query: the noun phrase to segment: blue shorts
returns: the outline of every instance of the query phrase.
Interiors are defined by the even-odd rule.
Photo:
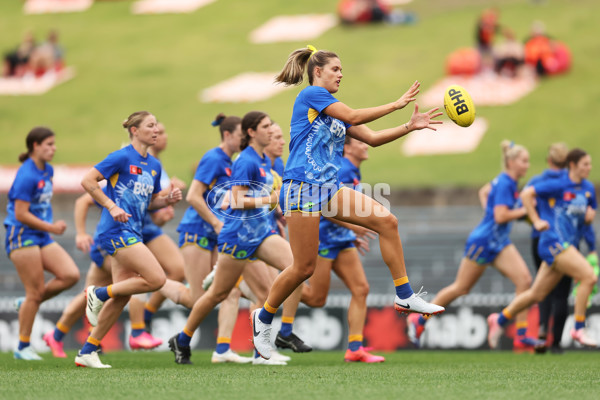
[[[8,256],[14,250],[27,247],[39,246],[41,248],[46,246],[54,242],[51,236],[46,232],[33,230],[24,226],[19,227],[17,226],[5,225],[6,230],[5,247]]]
[[[207,236],[203,236],[199,234],[187,232],[180,232],[178,244],[180,248],[192,244],[194,244],[203,249],[211,251],[217,246],[218,239],[213,235]]]
[[[318,255],[323,258],[327,259],[334,260],[338,257],[339,253],[345,250],[352,249],[356,247],[352,241],[344,242],[343,243],[335,244],[319,243],[319,250]]]
[[[254,245],[250,245],[241,243],[233,243],[229,242],[219,243],[218,248],[219,253],[225,254],[229,255],[235,259],[240,260],[246,260],[253,261],[257,259],[256,257],[253,257],[255,253],[262,243],[269,237],[273,235],[277,235],[277,231],[269,230],[269,232],[263,237],[261,241]]]
[[[335,183],[320,185],[308,183],[300,181],[290,180],[285,180],[280,191],[280,204],[284,215],[291,212],[319,213],[323,210],[333,197],[339,190],[341,186]]]
[[[149,223],[145,222],[142,229],[142,238],[144,243],[148,243],[159,236],[161,236],[163,233],[162,229],[157,225],[153,223]]]
[[[542,234],[539,241],[538,246],[538,253],[541,259],[551,267],[554,263],[556,255],[557,256],[570,246],[570,244],[566,242],[562,244],[555,235],[546,235]]]
[[[98,244],[94,243],[91,247],[90,252],[90,257],[92,261],[98,268],[102,268],[105,259],[108,255]]]
[[[491,264],[501,251],[506,247],[512,243],[508,240],[500,244],[491,244],[488,239],[477,238],[473,239],[469,238],[465,245],[464,257],[473,261],[480,265],[484,265]]]
[[[113,255],[120,249],[129,247],[138,243],[144,243],[141,237],[130,231],[124,230],[119,234],[106,234],[98,235],[98,241],[97,245],[109,255]]]

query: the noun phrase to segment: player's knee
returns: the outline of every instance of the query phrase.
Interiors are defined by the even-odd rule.
[[[63,281],[65,282],[66,288],[72,287],[74,285],[80,280],[80,273],[78,269],[75,269],[71,271],[64,276]]]
[[[316,265],[316,260],[315,262],[311,262],[311,260],[306,260],[305,262],[297,263],[295,263],[293,267],[296,274],[303,281],[309,278],[314,272]]]
[[[522,292],[526,290],[531,287],[532,282],[532,278],[531,275],[527,274],[518,278],[515,284],[516,290],[518,292]]]
[[[153,275],[148,278],[147,282],[149,286],[149,291],[154,291],[158,290],[163,287],[166,282],[166,276],[162,270],[160,272]]]
[[[32,289],[27,291],[25,296],[28,301],[33,302],[39,304],[41,304],[43,300],[44,288],[44,286],[40,286],[40,287]]]
[[[364,281],[365,282],[361,282],[353,287],[352,290],[352,296],[359,298],[364,299],[368,296],[370,288],[368,282]]]
[[[397,217],[390,213],[389,214],[383,217],[381,217],[380,224],[380,229],[379,233],[386,232],[397,232],[398,228],[398,221]]]

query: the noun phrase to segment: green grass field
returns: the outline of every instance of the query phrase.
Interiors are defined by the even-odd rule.
[[[0,1],[0,50],[7,51],[15,47],[26,30],[31,29],[41,41],[50,28],[58,28],[67,51],[66,62],[77,69],[77,77],[42,96],[0,97],[0,130],[4,144],[0,148],[0,164],[17,164],[16,157],[24,148],[24,135],[34,125],[44,124],[53,127],[58,134],[58,151],[54,163],[93,164],[128,139],[119,125],[129,113],[141,109],[152,110],[170,131],[170,148],[163,158],[167,171],[186,180],[191,179],[193,168],[203,153],[218,143],[218,133],[209,124],[217,113],[242,114],[252,109],[265,110],[284,127],[289,124],[292,104],[299,89],[289,90],[266,101],[250,104],[201,104],[197,97],[201,90],[245,71],[279,71],[291,50],[305,46],[304,42],[252,45],[247,38],[251,31],[275,15],[334,12],[338,0],[262,1],[220,0],[192,14],[135,16],[130,13],[131,1],[95,2],[91,9],[82,13],[25,16],[20,1]],[[501,22],[513,28],[519,38],[526,38],[532,21],[538,19],[544,21],[550,34],[568,43],[573,53],[573,69],[569,74],[544,81],[534,92],[516,104],[504,107],[480,107],[477,114],[489,120],[490,127],[477,150],[470,154],[406,158],[401,155],[399,142],[371,150],[371,160],[364,166],[363,179],[368,182],[387,182],[397,187],[479,185],[498,174],[500,162],[499,142],[506,137],[530,147],[533,162],[530,176],[541,171],[547,144],[564,139],[570,146],[583,146],[596,155],[600,149],[594,117],[600,98],[597,16],[600,12],[600,2],[593,0],[547,0],[540,6],[524,0],[489,1],[473,0],[416,0],[405,8],[419,15],[415,26],[366,26],[355,28],[337,26],[313,42],[318,48],[335,50],[341,57],[345,75],[338,98],[356,108],[372,106],[396,100],[416,78],[422,81],[424,91],[443,76],[445,57],[456,48],[473,45],[475,20],[483,8],[493,4],[501,7]],[[409,111],[401,111],[371,125],[375,130],[403,123],[409,118]]]
[[[209,352],[196,351],[192,354],[193,366],[182,366],[175,364],[171,353],[109,353],[103,357],[103,362],[113,364],[111,370],[95,370],[76,368],[73,362],[74,352],[69,352],[69,359],[52,359],[48,353],[44,362],[25,362],[12,360],[12,354],[0,353],[0,399],[122,399],[141,398],[145,400],[158,399],[345,399],[538,399],[597,399],[600,376],[598,372],[599,352],[569,352],[561,356],[549,355],[538,356],[505,352],[461,352],[406,351],[386,354],[387,362],[377,365],[345,364],[342,352],[320,352],[294,356],[290,365],[278,367],[243,365],[211,365]]]

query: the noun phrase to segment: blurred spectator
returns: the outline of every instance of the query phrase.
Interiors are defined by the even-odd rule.
[[[36,46],[34,37],[32,32],[26,32],[21,43],[15,50],[6,54],[4,59],[3,76],[22,76],[25,72],[28,63],[32,53]]]
[[[43,43],[35,48],[30,57],[30,69],[35,75],[37,77],[41,76],[48,72],[55,72],[61,69],[64,65],[63,59],[64,55],[64,51],[62,47],[58,42],[58,32],[54,30],[49,32],[46,42]]]
[[[525,50],[525,62],[536,69],[537,74],[541,76],[559,74],[565,72],[570,68],[571,62],[571,56],[569,48],[563,43],[548,36],[544,25],[541,21],[535,21],[532,25],[530,38],[526,39]]]
[[[492,66],[492,47],[495,35],[500,29],[500,25],[498,24],[499,12],[496,8],[491,8],[483,11],[477,23],[476,36],[477,48],[481,56],[482,62],[484,66]]]
[[[415,16],[411,13],[406,13],[399,10],[395,10],[383,0],[340,0],[337,8],[338,14],[343,24],[359,24],[383,22],[394,24],[400,24],[411,23],[415,21]]]
[[[26,33],[22,42],[15,51],[6,54],[3,69],[3,76],[11,76],[15,77],[32,76],[40,77],[46,73],[54,73],[64,67],[64,51],[62,47],[58,42],[58,32],[52,29],[49,33],[46,41],[40,45],[36,45],[33,34],[29,32]]]
[[[516,40],[514,33],[509,29],[503,29],[504,41],[501,43],[493,46],[492,52],[494,61],[494,71],[500,75],[511,77],[516,77],[519,73],[521,67],[524,63],[525,56],[525,52],[523,44]]]

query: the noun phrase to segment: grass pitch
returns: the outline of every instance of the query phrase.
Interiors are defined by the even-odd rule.
[[[134,353],[126,352],[110,353],[102,356],[103,362],[113,365],[111,370],[96,370],[76,368],[73,361],[75,352],[68,352],[68,359],[53,359],[48,352],[43,362],[26,362],[13,360],[10,353],[0,353],[0,398],[5,399],[162,399],[345,399],[531,399],[540,399],[546,396],[557,399],[597,399],[600,380],[597,367],[600,357],[598,352],[571,352],[558,356],[549,354],[541,356],[506,352],[408,351],[385,354],[387,362],[376,365],[343,363],[343,352],[319,352],[294,356],[289,366],[217,365],[210,364],[210,351],[197,351],[192,354],[193,366],[182,366],[175,364],[171,353]]]

